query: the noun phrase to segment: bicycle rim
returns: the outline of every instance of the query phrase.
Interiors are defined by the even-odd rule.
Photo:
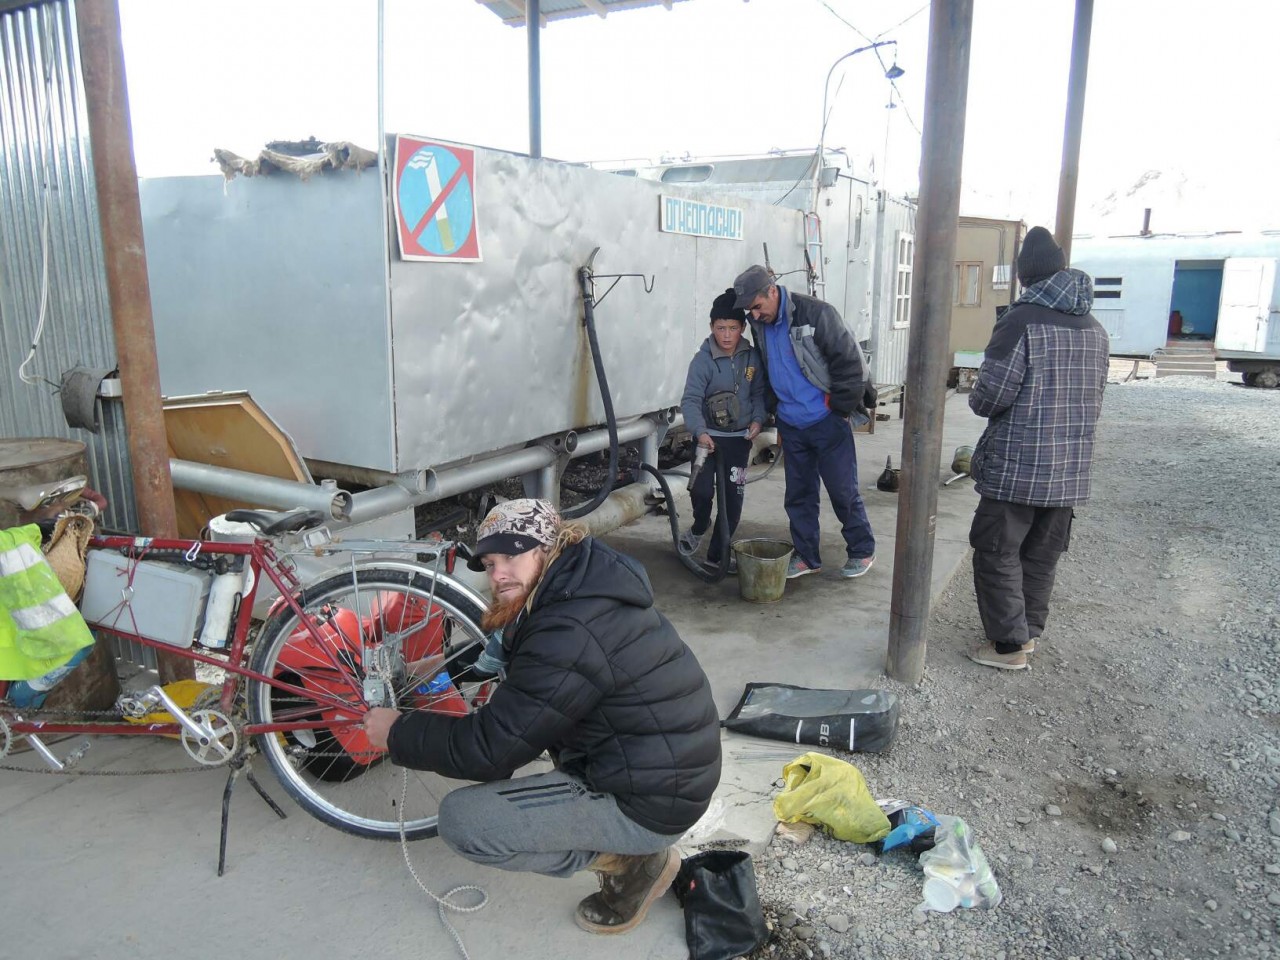
[[[488,682],[472,676],[469,669],[483,647],[481,609],[458,589],[416,573],[372,568],[337,574],[298,595],[303,617],[287,607],[267,623],[253,658],[253,670],[351,706],[349,711],[259,682],[249,683],[250,720],[262,723],[324,723],[320,727],[257,736],[258,748],[285,789],[310,815],[347,833],[378,839],[397,839],[402,816],[407,837],[414,839],[436,835],[436,813],[443,796],[463,783],[424,771],[406,770],[369,745],[359,725],[364,711],[362,650],[368,646],[383,668],[392,672],[397,707],[461,715],[472,711],[489,692]],[[454,683],[433,691],[425,686],[433,677],[416,675],[413,663],[422,657],[443,654]],[[403,778],[408,773],[407,800],[401,810]]]

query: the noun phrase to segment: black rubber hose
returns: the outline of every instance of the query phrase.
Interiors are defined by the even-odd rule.
[[[594,302],[591,290],[591,275],[588,267],[581,267],[578,273],[580,289],[583,299],[585,323],[595,372],[604,409],[609,437],[609,457],[608,472],[604,481],[592,500],[563,511],[562,516],[568,519],[581,518],[599,506],[613,490],[619,462],[619,443],[616,419],[604,367],[594,321]]]
[[[725,499],[727,487],[727,468],[718,450],[713,452],[716,475],[718,521],[714,535],[723,539],[724,543],[719,565],[714,572],[707,569],[692,557],[679,550],[679,520],[672,492],[663,474],[653,465],[642,462],[639,466],[655,478],[663,491],[666,501],[673,542],[677,554],[683,564],[700,579],[709,583],[718,583],[727,576],[732,547],[729,542],[728,519]]]

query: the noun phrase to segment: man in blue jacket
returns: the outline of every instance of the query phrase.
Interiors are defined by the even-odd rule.
[[[972,454],[971,471],[980,500],[971,529],[975,590],[987,642],[969,653],[969,659],[984,666],[1008,670],[1025,669],[1045,625],[1058,560],[1069,544],[1074,507],[1089,498],[1095,427],[1100,414],[1109,361],[1109,337],[1090,313],[1093,298],[1092,279],[1081,271],[1067,268],[1064,253],[1044,227],[1030,229],[1017,259],[1017,274],[1024,289],[1017,302],[998,319],[969,401],[972,410],[990,421]]]
[[[841,524],[847,556],[840,575],[853,579],[869,572],[875,557],[875,540],[858,487],[856,454],[849,417],[854,412],[869,416],[868,406],[875,408],[875,393],[860,349],[837,311],[826,302],[780,287],[766,268],[755,264],[735,278],[735,306],[748,311],[753,339],[762,356],[767,376],[766,406],[776,417],[783,454],[786,490],[784,501],[795,551],[786,574],[791,579],[820,571],[819,480],[825,486],[834,511]]]
[[[639,562],[586,535],[583,525],[564,522],[546,500],[516,499],[495,506],[480,525],[472,568],[487,572],[493,600],[482,624],[486,630],[502,629],[503,679],[486,705],[466,716],[375,708],[367,712],[363,726],[374,747],[386,747],[396,764],[480,783],[448,793],[438,808],[439,835],[458,855],[501,869],[564,877],[585,868],[599,874],[601,890],[580,902],[574,918],[580,927],[593,933],[619,933],[632,929],[670,885],[681,864],[674,842],[706,812],[719,780],[721,762],[718,717],[708,681],[695,656],[656,608],[647,575]],[[556,771],[511,779],[514,772],[547,751]]]

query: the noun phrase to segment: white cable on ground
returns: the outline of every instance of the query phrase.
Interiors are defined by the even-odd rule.
[[[441,923],[452,937],[464,960],[471,960],[460,935],[448,919],[446,910],[464,914],[477,912],[487,906],[488,900],[487,892],[480,886],[469,884],[459,885],[449,890],[442,896],[436,895],[419,876],[410,859],[404,825],[404,813],[408,787],[408,770],[403,773],[402,796],[398,812],[400,841],[405,862],[411,875],[421,890],[437,902]],[[480,895],[479,903],[469,906],[460,905],[451,901],[454,895],[466,891],[474,891]]]

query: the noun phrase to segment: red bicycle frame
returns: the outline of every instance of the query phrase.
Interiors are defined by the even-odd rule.
[[[358,699],[363,699],[363,690],[346,665],[336,656],[333,646],[325,641],[313,619],[306,616],[296,596],[300,583],[295,573],[278,560],[271,541],[260,538],[251,543],[116,536],[93,536],[88,549],[125,551],[130,560],[139,561],[156,552],[178,552],[185,555],[245,556],[253,574],[253,585],[242,598],[226,660],[199,651],[157,641],[119,627],[119,614],[113,624],[94,623],[95,629],[187,659],[216,666],[226,671],[220,699],[221,710],[230,713],[242,678],[259,681],[281,691],[306,698],[310,703],[346,712],[353,711],[352,703],[313,689],[305,689],[249,669],[242,663],[256,596],[264,573],[276,587],[283,602],[295,615],[333,667]],[[180,735],[182,728],[178,722],[151,723],[103,722],[58,723],[34,720],[10,720],[13,734],[36,734]],[[322,720],[245,724],[246,736],[333,727],[333,720]],[[0,698],[7,692],[9,681],[1,681]],[[129,609],[121,602],[121,615]]]

